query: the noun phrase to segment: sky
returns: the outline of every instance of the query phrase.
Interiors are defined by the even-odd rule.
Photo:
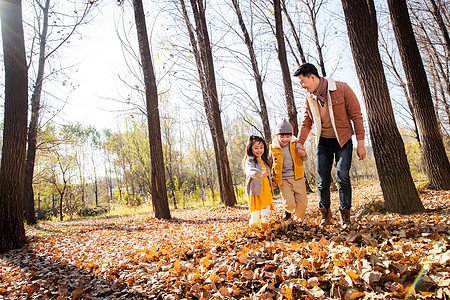
[[[99,129],[109,128],[115,123],[117,114],[109,111],[119,110],[120,106],[109,100],[110,98],[117,99],[120,92],[119,86],[116,82],[120,71],[123,67],[121,63],[122,57],[120,42],[116,34],[114,21],[115,15],[120,12],[118,7],[112,5],[104,9],[104,13],[98,15],[91,23],[86,26],[80,31],[85,35],[81,40],[76,37],[66,55],[73,58],[75,64],[71,76],[74,83],[79,85],[71,95],[70,103],[65,111],[65,115],[73,122],[80,122],[86,125],[93,125]],[[117,13],[113,10],[116,9]]]
[[[63,63],[75,65],[70,72],[70,81],[77,87],[68,94],[66,90],[61,89],[60,99],[69,97],[66,105],[58,118],[63,122],[81,123],[86,126],[93,125],[99,130],[117,128],[127,114],[125,111],[127,107],[116,100],[126,99],[130,90],[119,80],[119,76],[124,77],[130,77],[124,58],[120,41],[116,31],[116,25],[122,14],[122,8],[119,7],[111,0],[106,5],[102,5],[101,11],[96,13],[96,17],[88,24],[84,25],[80,30],[82,38],[78,35],[72,38],[69,46],[63,49]],[[336,74],[336,79],[348,82],[357,94],[362,106],[364,106],[362,99],[356,74],[351,63],[340,62],[345,65],[344,70]],[[300,89],[298,83],[294,78],[293,85],[295,91]],[[136,34],[134,27],[129,33],[134,39]],[[298,108],[300,118],[303,107],[301,104]],[[297,97],[296,102],[304,103],[302,98]],[[131,26],[134,20],[130,20],[125,26]],[[127,15],[133,17],[132,11],[128,10]],[[149,28],[151,27],[150,18],[147,18]]]
[[[80,34],[71,39],[70,47],[66,47],[63,51],[63,56],[66,64],[72,64],[70,75],[71,82],[77,87],[70,94],[68,103],[62,112],[62,118],[66,121],[79,122],[85,125],[93,125],[99,130],[116,127],[119,116],[123,110],[123,105],[111,99],[119,100],[125,93],[123,85],[118,82],[119,75],[123,75],[126,70],[120,42],[115,29],[117,20],[122,9],[112,3],[103,7],[101,12],[91,22],[80,29]]]

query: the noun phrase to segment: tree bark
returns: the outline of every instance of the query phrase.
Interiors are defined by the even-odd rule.
[[[204,67],[200,54],[199,46],[196,38],[194,29],[190,21],[185,4],[184,0],[180,0],[183,16],[187,27],[190,40],[193,51],[194,57],[196,62],[202,94],[203,103],[205,111],[205,115],[208,123],[211,135],[213,142],[217,172],[219,182],[219,186],[222,181],[222,172],[221,168],[222,166],[219,160],[218,154],[219,152],[218,148],[218,144],[216,138],[214,123],[212,119],[212,113],[210,109],[210,98],[208,97],[207,86]],[[212,196],[214,200],[214,192],[212,192]],[[213,191],[214,186],[211,186]],[[220,191],[222,188],[220,185]]]
[[[414,115],[416,120],[421,143],[422,153],[424,160],[431,187],[446,190],[450,189],[450,165],[439,130],[439,126],[437,121],[427,77],[416,41],[408,12],[408,8],[405,0],[387,0],[391,18],[398,47],[406,77]]]
[[[21,0],[0,0],[1,23],[5,80],[5,96],[3,142],[0,173],[0,254],[12,249],[21,248],[26,242],[25,231],[23,221],[23,210],[24,172],[26,149],[28,100],[28,82],[23,29]]]
[[[231,173],[223,130],[218,99],[214,69],[213,59],[205,15],[205,8],[202,0],[190,0],[196,25],[195,30],[196,38],[193,29],[189,20],[184,1],[180,0],[184,17],[189,33],[190,39],[197,65],[199,75],[206,115],[212,136],[214,147],[218,172],[220,195],[222,200],[226,206],[233,206],[237,203],[233,188]]]
[[[438,7],[441,5],[436,4],[436,0],[429,0],[431,4],[432,8],[431,14],[432,12],[433,17],[438,25],[443,37],[444,38],[447,50],[447,53],[450,53],[450,39],[448,31],[445,23],[440,12],[440,8]]]
[[[34,205],[33,178],[36,153],[37,139],[38,123],[39,119],[40,101],[42,90],[45,66],[45,54],[48,26],[48,19],[50,0],[46,0],[44,6],[39,6],[42,10],[43,16],[42,32],[39,33],[40,42],[39,43],[40,48],[39,51],[38,70],[33,93],[31,99],[31,117],[28,132],[28,145],[25,168],[24,187],[24,196],[23,200],[24,208],[24,218],[28,224],[36,224],[36,219]]]
[[[152,61],[143,7],[142,0],[133,0],[133,4],[140,54],[144,77],[148,125],[152,176],[151,180],[152,184],[151,188],[152,192],[152,202],[155,212],[155,217],[159,219],[171,219],[166,188],[164,164],[161,135],[160,121],[158,105],[158,98],[156,81]]]
[[[289,67],[287,59],[286,52],[282,22],[281,5],[280,0],[273,0],[275,20],[276,36],[278,51],[278,57],[280,64],[282,74],[285,93],[287,107],[288,113],[289,121],[293,127],[294,131],[294,135],[297,136],[298,132],[298,125],[297,112],[294,100],[292,85],[292,81],[290,76]]]
[[[426,28],[422,21],[414,10],[411,10],[410,12],[416,22],[416,26],[420,29],[422,33],[421,37],[422,41],[422,48],[424,48],[428,55],[429,59],[426,64],[426,65],[430,66],[430,73],[436,73],[436,77],[438,80],[437,84],[441,92],[442,100],[444,106],[444,110],[447,116],[447,121],[450,120],[449,109],[449,105],[446,100],[445,93],[450,94],[450,81],[449,77],[447,73],[447,69],[446,65],[445,58],[441,58],[440,54],[436,48],[436,42],[433,42],[433,40],[428,33]],[[436,94],[436,102],[439,101],[439,97]],[[446,132],[446,127],[441,128]],[[440,82],[442,79],[443,83]]]
[[[420,144],[420,139],[418,131],[417,123],[414,113],[413,115],[413,111],[411,99],[408,92],[407,85],[398,71],[395,63],[393,58],[386,45],[384,44],[383,46],[388,57],[390,62],[390,64],[389,68],[391,69],[391,73],[393,74],[402,90],[404,95],[407,102],[408,107],[410,111],[412,120],[414,125],[415,138],[416,138],[419,144]]]
[[[260,109],[259,114],[262,120],[265,141],[269,144],[271,143],[271,133],[268,115],[265,99],[264,97],[262,79],[258,66],[258,64],[254,50],[252,40],[251,40],[242,17],[241,11],[237,0],[232,0],[233,5],[237,15],[239,24],[243,33],[244,37],[244,41],[248,49],[252,66],[258,97],[260,105]]]
[[[348,31],[349,38],[353,56],[367,111],[370,134],[378,173],[387,211],[403,214],[409,214],[424,211],[423,207],[412,179],[402,139],[396,125],[386,80],[378,47],[378,34],[376,16],[373,0],[342,0],[342,4]]]

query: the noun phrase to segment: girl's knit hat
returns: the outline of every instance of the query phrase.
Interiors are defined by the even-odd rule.
[[[275,134],[293,134],[293,128],[291,124],[285,119],[287,118],[283,118],[281,122],[277,125]]]

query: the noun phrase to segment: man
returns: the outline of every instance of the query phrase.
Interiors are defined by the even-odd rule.
[[[322,215],[320,226],[325,227],[331,223],[330,198],[331,171],[334,157],[336,160],[337,182],[339,186],[340,213],[342,228],[347,228],[350,224],[351,194],[351,185],[349,171],[351,165],[353,146],[351,137],[356,132],[357,148],[357,154],[360,160],[366,158],[366,151],[364,143],[365,132],[361,110],[357,97],[347,83],[335,81],[330,78],[320,77],[315,66],[309,63],[305,63],[298,68],[294,74],[299,80],[301,85],[307,92],[303,119],[298,137],[298,141],[302,147],[314,123],[316,131],[317,153],[318,188],[320,197],[319,208]]]

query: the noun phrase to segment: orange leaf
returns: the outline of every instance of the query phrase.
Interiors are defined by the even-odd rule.
[[[225,297],[230,297],[232,296],[230,292],[229,292],[227,288],[223,287],[222,286],[219,290],[220,294]]]
[[[357,298],[364,297],[365,295],[365,293],[364,292],[361,292],[357,293],[352,293],[351,298]]]
[[[357,275],[354,271],[350,270],[349,272],[348,270],[348,274],[351,278],[355,279],[359,277],[358,274]]]
[[[72,291],[72,299],[78,299],[82,298],[84,291],[81,289],[74,289],[76,290]]]
[[[238,260],[242,263],[248,260],[246,259],[248,258],[246,254],[244,253],[243,253],[238,256]]]
[[[180,260],[178,259],[174,262],[173,269],[177,272],[179,272],[181,267],[180,266]]]

